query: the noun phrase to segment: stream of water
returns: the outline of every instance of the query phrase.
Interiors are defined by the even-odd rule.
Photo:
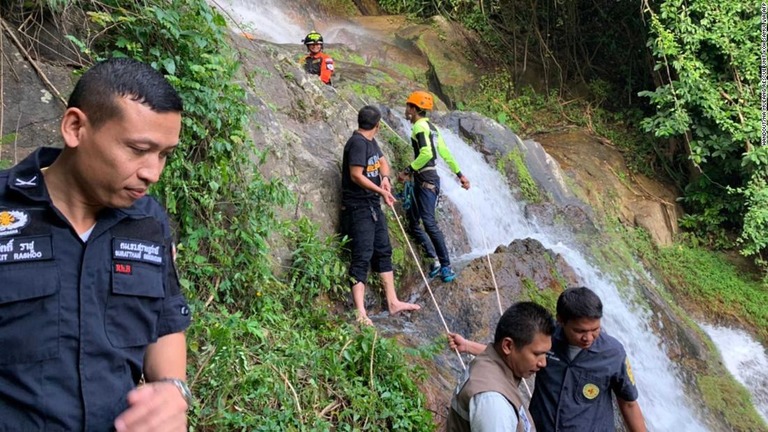
[[[289,16],[282,2],[278,0],[221,0],[213,3],[222,7],[228,13],[228,18],[236,24],[232,30],[239,31],[244,31],[259,39],[270,41],[276,43],[289,43],[300,44],[302,39],[311,29],[307,29],[295,24],[297,18]]]
[[[754,404],[761,416],[768,422],[768,354],[761,344],[754,340],[749,334],[742,330],[705,324],[699,324],[714,342],[720,353],[727,368],[736,379],[749,390]]]

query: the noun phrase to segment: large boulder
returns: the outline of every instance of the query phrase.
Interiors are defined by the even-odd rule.
[[[541,135],[535,138],[558,163],[557,168],[570,185],[572,190],[595,211],[604,216],[617,216],[624,225],[641,227],[648,231],[656,244],[664,246],[670,245],[679,228],[677,222],[683,214],[682,208],[676,201],[679,192],[674,188],[629,169],[622,154],[617,148],[598,139],[586,131],[579,129]]]
[[[428,80],[430,89],[438,95],[449,107],[453,108],[456,102],[465,100],[476,87],[478,80],[478,69],[471,59],[475,49],[479,44],[474,35],[458,24],[451,22],[440,16],[432,17],[430,24],[416,24],[405,27],[396,33],[397,37],[405,44],[409,44],[419,49],[429,63]]]

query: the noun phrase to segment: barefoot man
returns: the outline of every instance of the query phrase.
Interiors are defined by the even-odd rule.
[[[393,315],[405,311],[418,310],[421,306],[400,301],[395,290],[391,257],[392,251],[388,234],[386,219],[380,205],[381,197],[389,207],[393,205],[395,199],[392,193],[390,174],[390,167],[374,137],[380,126],[381,112],[374,106],[365,106],[358,112],[358,128],[345,145],[342,164],[342,204],[341,221],[342,233],[350,238],[351,261],[349,271],[352,281],[352,292],[358,321],[366,325],[372,325],[364,306],[364,292],[369,266],[375,272],[379,273],[386,295],[389,313]]]

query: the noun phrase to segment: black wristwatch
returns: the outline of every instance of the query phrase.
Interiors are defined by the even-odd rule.
[[[180,392],[187,404],[187,411],[191,410],[194,402],[193,396],[186,382],[180,379],[172,378],[167,378],[156,381],[157,382],[166,382],[174,384]]]

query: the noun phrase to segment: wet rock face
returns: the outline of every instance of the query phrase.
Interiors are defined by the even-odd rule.
[[[617,214],[621,222],[627,225],[641,227],[647,230],[656,244],[664,246],[671,244],[673,237],[679,230],[677,221],[683,214],[682,209],[676,202],[677,192],[674,188],[630,171],[618,149],[605,144],[586,132],[578,129],[564,132],[538,136],[537,140],[556,162],[557,170],[572,191],[596,213],[606,217]]]
[[[36,148],[42,146],[62,147],[62,143],[59,134],[60,119],[65,107],[63,103],[56,97],[52,88],[45,85],[30,63],[30,59],[37,61],[32,57],[28,57],[7,37],[1,37],[0,42],[5,55],[0,60],[6,64],[3,74],[3,106],[4,112],[0,138],[1,160],[14,164],[20,161]],[[38,63],[43,73],[62,97],[67,98],[74,85],[71,76],[71,68],[42,63]]]
[[[470,143],[479,151],[485,155],[495,155],[504,154],[516,148],[520,148],[518,143],[519,139],[513,131],[486,117],[474,112],[451,111],[447,113],[436,115],[434,119],[436,123],[453,131]]]

